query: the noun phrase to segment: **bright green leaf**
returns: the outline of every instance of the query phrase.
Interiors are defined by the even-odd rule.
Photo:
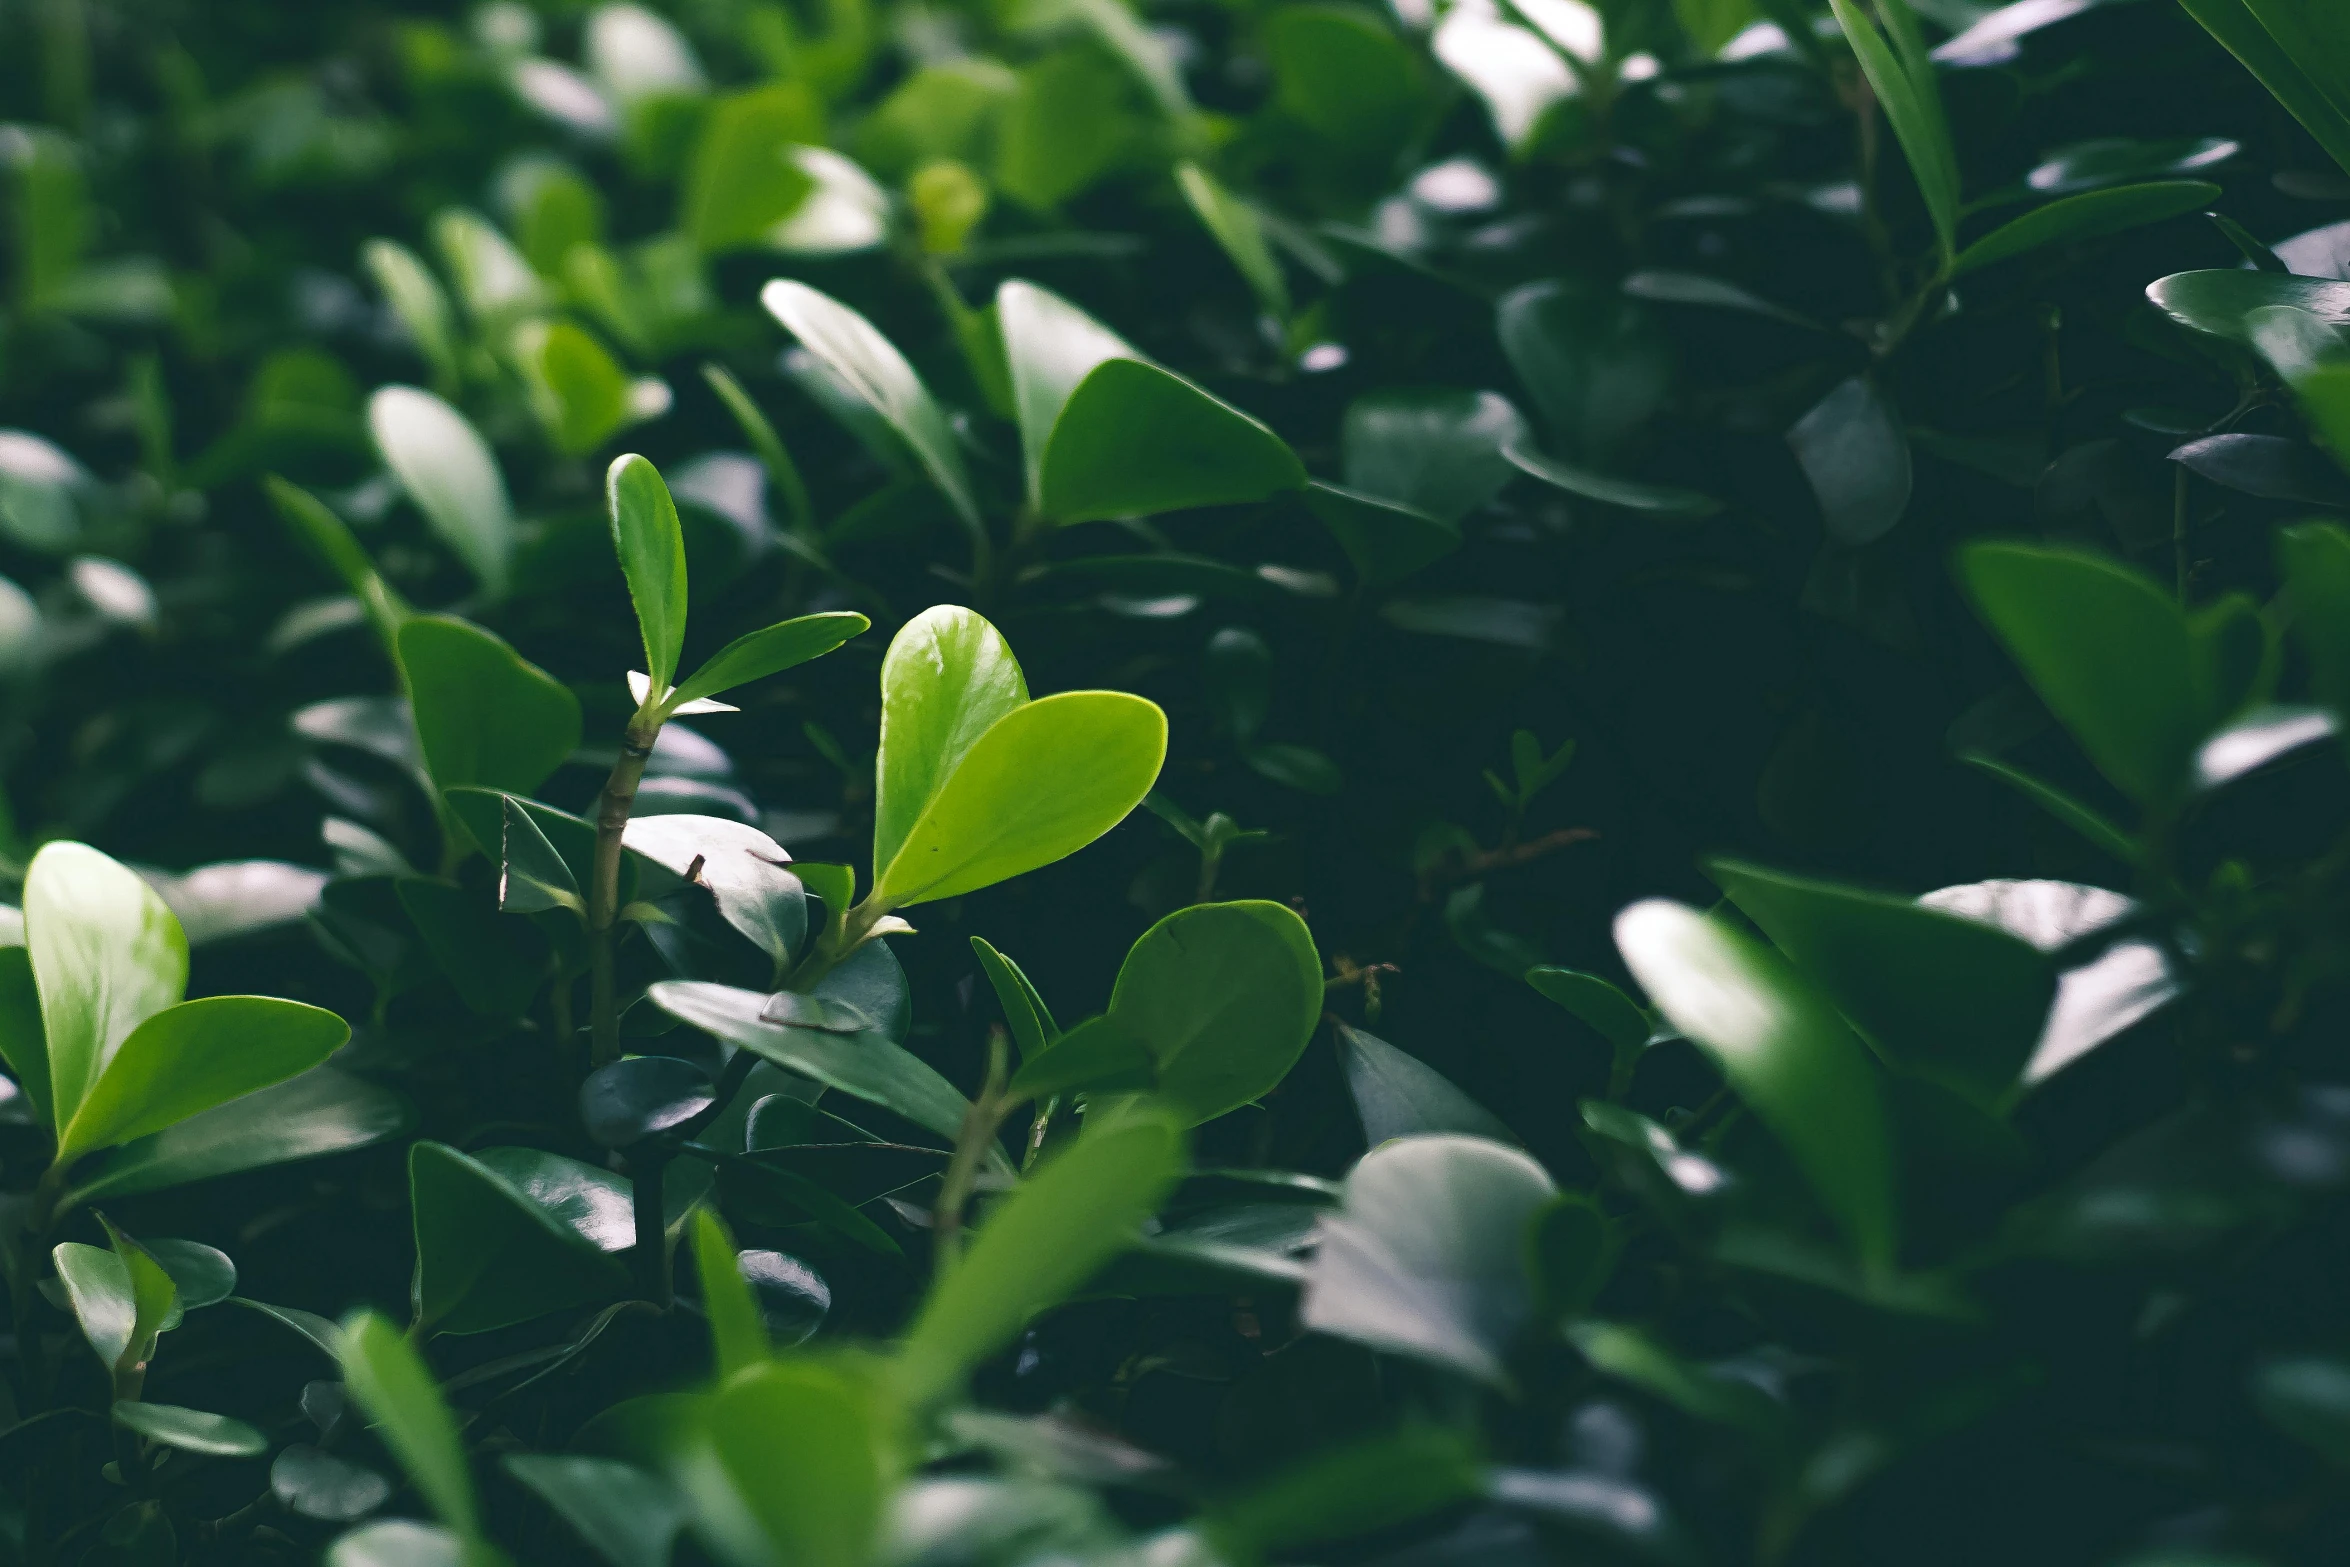
[[[531,794],[578,746],[581,730],[579,702],[568,688],[522,658],[494,634],[451,616],[418,616],[401,626],[398,642],[401,663],[408,676],[416,729],[433,782],[441,789],[472,785],[523,795]]]

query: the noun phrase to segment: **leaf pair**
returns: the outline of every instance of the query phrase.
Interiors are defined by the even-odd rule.
[[[1156,705],[1127,693],[1079,690],[1031,701],[1021,669],[1001,634],[981,616],[956,606],[938,606],[913,619],[893,640],[881,670],[882,718],[876,782],[873,905],[886,909],[962,895],[1051,863],[1093,842],[1131,812],[1155,782],[1166,751],[1166,719]]]
[[[29,1099],[54,1125],[60,1169],[83,1155],[154,1134],[315,1067],[347,1039],[348,1027],[334,1014],[293,1001],[234,995],[183,1003],[188,949],[179,922],[145,880],[98,851],[77,843],[55,842],[35,855],[25,884],[26,947],[0,949],[0,1048]]]
[[[1074,305],[1032,284],[1010,279],[999,289],[994,307],[1022,446],[1028,503],[1035,516],[1057,523],[1145,515],[1178,509],[1259,500],[1306,483],[1296,455],[1266,426],[1150,360]],[[801,283],[777,279],[761,295],[766,308],[902,439],[975,536],[983,531],[978,504],[950,423],[910,364],[863,316]]]
[[[771,625],[731,641],[679,684],[677,678],[687,624],[687,565],[682,531],[673,498],[655,467],[641,456],[629,454],[616,459],[607,473],[607,505],[614,542],[637,616],[647,660],[649,690],[639,698],[661,721],[730,689],[778,673],[834,650],[869,626],[866,616],[850,612],[809,615]]]

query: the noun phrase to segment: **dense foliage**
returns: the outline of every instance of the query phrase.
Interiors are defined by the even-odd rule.
[[[0,1389],[0,1561],[853,1567],[1373,1562],[2318,1564],[2350,1538],[2350,471],[2350,12],[2318,0],[1264,0],[671,0],[668,4],[32,0],[0,10],[0,785],[0,1195],[9,1324]]]

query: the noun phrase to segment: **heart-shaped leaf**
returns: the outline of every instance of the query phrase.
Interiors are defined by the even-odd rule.
[[[1528,1227],[1555,1192],[1541,1165],[1514,1148],[1473,1136],[1446,1135],[1397,1138],[1369,1151],[1346,1178],[1340,1210],[1323,1218],[1300,1309],[1303,1325],[1384,1351],[1428,1360],[1497,1386],[1509,1385],[1504,1359],[1535,1304],[1525,1264]]]
[[[1843,1019],[1779,954],[1728,926],[1668,900],[1647,900],[1625,910],[1616,921],[1616,941],[1625,961],[1660,1011],[1685,1035],[1707,1049],[1739,1095],[1790,1152],[1824,1205],[1844,1227],[1865,1263],[1875,1270],[1889,1269],[1894,1260],[1897,1227],[1893,1144],[1878,1070]]]
[[[525,660],[492,633],[450,616],[418,616],[402,624],[398,636],[399,658],[409,682],[415,726],[432,779],[438,790],[473,785],[525,796],[533,792],[578,746],[581,730],[579,701],[568,688]]]
[[[1307,482],[1295,453],[1266,426],[1154,363],[1074,305],[1032,284],[1009,279],[996,298],[1021,434],[1031,504],[1040,515],[1060,523],[1151,514],[1191,507],[1259,500]]]
[[[492,599],[504,596],[516,543],[516,525],[504,480],[486,443],[462,414],[433,394],[414,387],[389,386],[376,391],[369,404],[368,423],[379,452],[438,537],[470,569]]]
[[[1184,1170],[1184,1138],[1175,1120],[1144,1108],[1087,1131],[1074,1146],[1053,1158],[994,1209],[957,1265],[936,1282],[900,1347],[896,1367],[899,1385],[913,1404],[927,1404],[955,1389],[979,1363],[1011,1341],[1032,1314],[1061,1301],[1128,1245]]]

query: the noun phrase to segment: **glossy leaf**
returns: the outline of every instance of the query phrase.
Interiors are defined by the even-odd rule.
[[[870,627],[869,619],[855,612],[828,612],[789,619],[747,634],[724,646],[681,682],[669,700],[677,706],[712,696],[784,671],[829,653]]]
[[[453,385],[459,376],[459,366],[452,306],[436,278],[413,252],[387,239],[372,239],[362,249],[362,261],[415,346],[434,371],[437,385]]]
[[[693,1063],[671,1056],[629,1056],[597,1069],[580,1086],[581,1125],[592,1141],[604,1148],[624,1150],[693,1119],[716,1103],[710,1074]]]
[[[885,1506],[895,1477],[888,1420],[874,1389],[827,1362],[801,1360],[768,1364],[732,1380],[710,1401],[705,1417],[711,1450],[765,1546],[765,1560],[800,1567],[860,1567],[872,1560],[885,1523]]]
[[[474,1487],[456,1424],[427,1366],[411,1342],[373,1311],[359,1310],[344,1319],[340,1362],[345,1384],[418,1490],[442,1520],[461,1536],[477,1537],[479,1526]]]
[[[391,1497],[392,1483],[377,1471],[306,1444],[293,1444],[283,1449],[270,1468],[271,1493],[296,1516],[347,1524],[374,1511]]]
[[[614,460],[606,475],[606,507],[614,542],[642,635],[650,680],[656,692],[667,692],[676,681],[687,621],[687,568],[685,544],[674,501],[659,472],[644,457],[630,453]]]
[[[911,1403],[928,1404],[955,1389],[979,1363],[1009,1343],[1033,1313],[1059,1303],[1126,1246],[1184,1169],[1184,1139],[1175,1122],[1145,1108],[1088,1131],[1075,1145],[1053,1158],[991,1212],[958,1264],[934,1285],[898,1351],[895,1378]]]
[[[2147,295],[2154,305],[2184,328],[2252,347],[2253,316],[2264,308],[2283,306],[2301,310],[2334,327],[2350,325],[2350,282],[2251,271],[2213,270],[2172,274],[2147,285]]]
[[[874,866],[877,874],[896,858],[908,835],[974,745],[999,719],[1030,701],[1025,679],[1008,643],[987,619],[959,606],[939,605],[914,618],[893,637],[881,670],[881,733],[876,764]]]
[[[900,352],[861,315],[801,283],[780,279],[770,282],[760,295],[763,306],[861,400],[882,416],[913,451],[926,472],[970,529],[980,528],[978,508],[953,431],[922,381]]]
[[[1548,485],[1587,500],[1618,509],[1673,520],[1694,520],[1721,512],[1723,504],[1712,496],[1678,487],[1646,483],[1598,473],[1515,444],[1505,449],[1503,454],[1514,468]]]
[[[1321,960],[1303,921],[1289,907],[1265,900],[1196,905],[1167,915],[1137,941],[1121,966],[1107,1015],[1121,1030],[1143,1045],[1157,1066],[1155,1098],[1193,1126],[1212,1120],[1272,1090],[1299,1059],[1321,1018],[1323,995]]]
[[[712,255],[763,243],[814,192],[816,181],[784,152],[790,145],[822,141],[821,112],[803,84],[778,83],[727,96],[711,107],[683,187],[679,226],[702,252]]]
[[[1338,1212],[1323,1217],[1300,1311],[1304,1326],[1391,1353],[1425,1359],[1498,1387],[1509,1383],[1505,1362],[1514,1338],[1529,1319],[1534,1300],[1525,1264],[1527,1227],[1555,1193],[1550,1178],[1533,1159],[1516,1149],[1472,1135],[1407,1136],[1375,1147],[1349,1172]]]
[[[1397,582],[1458,549],[1462,540],[1457,529],[1410,507],[1313,480],[1302,492],[1303,505],[1330,531],[1366,585],[1380,588]]]
[[[48,1057],[38,994],[28,949],[21,946],[0,947],[0,1060],[4,1060],[38,1121],[54,1127]]]
[[[514,329],[511,347],[534,413],[558,451],[574,458],[594,451],[632,419],[631,385],[628,376],[604,345],[585,329],[565,320],[524,322]]]
[[[151,1017],[178,1002],[186,987],[188,964],[186,940],[178,920],[144,880],[97,850],[61,840],[42,846],[26,872],[24,903],[27,946],[40,1001],[48,1093],[57,1131],[62,1134],[133,1032]]]
[[[1158,1085],[1158,1062],[1142,1039],[1108,1015],[1078,1024],[1047,1049],[1027,1059],[1006,1086],[1006,1095],[1015,1099],[1046,1099],[1062,1093],[1105,1094],[1146,1091]]]
[[[1603,1036],[1619,1052],[1637,1050],[1647,1042],[1652,1031],[1648,1017],[1615,985],[1597,976],[1552,965],[1529,969],[1524,978],[1538,993],[1573,1014]]]
[[[326,1550],[326,1567],[478,1567],[483,1558],[468,1552],[457,1535],[436,1526],[403,1519],[388,1519],[361,1526],[337,1538]]]
[[[533,913],[562,908],[585,918],[585,901],[570,863],[556,850],[536,818],[513,796],[497,796],[503,819],[498,907],[501,913]]]
[[[1397,1138],[1454,1132],[1507,1144],[1517,1140],[1497,1118],[1433,1068],[1374,1035],[1336,1023],[1332,1031],[1352,1099],[1369,1145],[1375,1147]]]
[[[522,795],[531,794],[577,747],[581,733],[580,704],[570,690],[521,657],[495,635],[451,616],[419,616],[401,625],[398,652],[409,682],[417,732],[436,787],[476,786]]]
[[[68,1161],[84,1153],[159,1132],[199,1113],[317,1067],[349,1038],[349,1028],[334,1013],[292,1001],[250,996],[227,996],[182,1003],[154,1015],[125,1038],[59,1135],[58,1160]]]
[[[164,1189],[241,1171],[353,1150],[406,1134],[414,1124],[414,1109],[403,1096],[324,1066],[295,1078],[195,1115],[169,1128],[96,1155],[80,1164],[60,1210],[104,1198]]]
[[[503,1460],[508,1473],[547,1503],[591,1549],[614,1567],[668,1567],[674,1543],[685,1524],[685,1505],[672,1486],[635,1465],[607,1458],[568,1454],[510,1453]]]
[[[1345,483],[1348,490],[1397,503],[1453,524],[1497,494],[1513,475],[1507,450],[1529,444],[1532,437],[1521,415],[1507,399],[1491,391],[1401,389],[1369,393],[1347,406],[1341,433]]]
[[[608,1295],[625,1283],[625,1270],[610,1254],[634,1243],[633,1218],[627,1191],[615,1176],[561,1156],[520,1149],[492,1150],[504,1157],[502,1169],[438,1143],[420,1142],[411,1149],[410,1174],[416,1240],[418,1321],[428,1331],[475,1333],[503,1327]],[[579,1223],[589,1227],[596,1240],[582,1234]]]
[[[1033,1060],[1061,1037],[1061,1032],[1044,1002],[1020,967],[981,937],[973,936],[970,943],[999,1003],[1022,1062]]]
[[[1618,949],[1657,1007],[1680,1031],[1707,1049],[1737,1092],[1786,1147],[1822,1202],[1843,1226],[1865,1264],[1881,1271],[1894,1262],[1897,1227],[1892,1139],[1878,1071],[1841,1017],[1780,955],[1725,925],[1670,901],[1650,900],[1629,907],[1615,922]]]
[[[489,596],[501,598],[507,589],[517,530],[504,480],[486,443],[465,417],[443,400],[417,388],[393,386],[378,390],[369,403],[368,420],[378,451],[439,538],[473,573]]]
[[[711,892],[720,915],[779,965],[789,960],[807,935],[806,893],[789,867],[790,856],[779,844],[755,827],[718,817],[683,814],[631,818],[623,834],[625,846]]]
[[[205,1457],[248,1458],[264,1454],[271,1445],[263,1433],[243,1420],[179,1406],[132,1401],[117,1401],[111,1410],[114,1422],[159,1445]]]
[[[111,1249],[66,1241],[52,1248],[51,1259],[83,1337],[111,1373],[118,1388],[144,1370],[158,1334],[164,1331],[177,1304],[176,1287],[159,1262],[137,1245],[108,1226]]]
[[[1031,505],[1043,516],[1066,523],[1258,500],[1307,482],[1295,454],[1268,427],[1145,358],[1121,338],[1067,301],[1031,284],[1011,279],[999,289],[996,302],[1018,416]]]

